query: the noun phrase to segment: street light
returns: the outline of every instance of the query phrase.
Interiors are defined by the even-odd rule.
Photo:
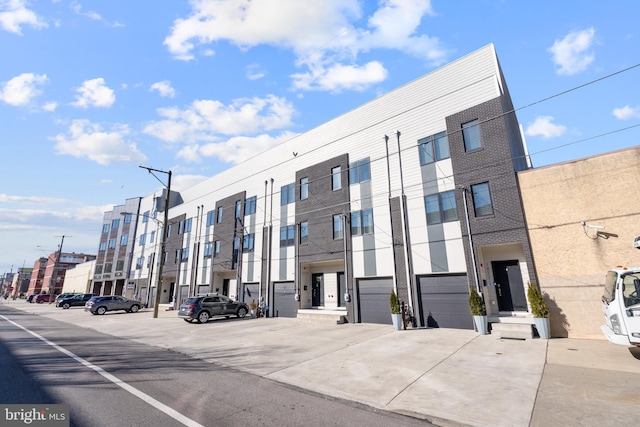
[[[163,230],[161,238],[161,247],[159,265],[158,267],[155,299],[153,313],[153,318],[158,318],[158,307],[160,302],[162,287],[162,276],[164,264],[164,259],[166,243],[166,238],[168,227],[168,215],[170,192],[172,172],[160,170],[142,166],[138,167],[145,169],[162,183],[153,173],[154,172],[164,173],[168,175],[168,181],[166,187],[166,193],[164,207],[164,213]]]

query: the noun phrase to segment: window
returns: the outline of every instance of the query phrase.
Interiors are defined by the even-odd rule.
[[[155,239],[155,236],[156,232],[155,231],[151,231],[150,236],[150,243],[154,243]]]
[[[308,198],[308,187],[309,183],[307,177],[300,179],[300,200],[304,200]]]
[[[257,213],[256,212],[257,200],[257,196],[252,196],[254,197],[247,198],[245,201],[245,215],[249,215]]]
[[[295,183],[291,183],[293,184],[286,185],[281,187],[281,206],[284,206],[291,203],[294,203],[295,199]]]
[[[356,235],[373,234],[373,216],[372,209],[366,209],[368,210],[356,211],[351,213],[351,234]]]
[[[472,121],[462,124],[463,140],[464,140],[465,150],[467,152],[479,149],[483,146],[482,145],[480,135],[479,123],[477,119]]]
[[[192,218],[189,218],[184,221],[184,227],[183,232],[186,233],[191,232],[192,226]]]
[[[105,251],[106,249],[107,243],[105,242],[101,242],[99,246],[99,251]]]
[[[182,234],[183,232],[184,223],[183,221],[179,221],[178,225],[179,225],[178,231],[178,235]]]
[[[152,255],[149,255],[147,258],[147,262],[146,266],[148,269],[151,265],[152,257]]]
[[[119,221],[121,220],[117,219],[113,219],[111,225],[112,229],[117,229],[119,226]]]
[[[141,234],[139,238],[139,244],[140,246],[144,246],[146,243],[146,234]]]
[[[117,260],[116,265],[116,271],[123,271],[124,267],[124,260]]]
[[[299,242],[300,244],[304,244],[308,243],[308,237],[309,229],[308,222],[306,221],[300,223],[300,235]]]
[[[419,148],[420,165],[423,165],[451,157],[450,156],[447,134],[445,131],[418,140]]]
[[[442,193],[425,196],[425,203],[427,219],[427,224],[429,225],[455,221],[458,219],[454,191],[448,191]]]
[[[294,246],[295,227],[292,225],[290,226],[285,226],[280,228],[280,247]]]
[[[167,232],[165,238],[169,238],[171,236],[172,228],[172,224],[168,224],[167,228]]]
[[[343,225],[343,220],[342,215],[334,215],[333,218],[333,238],[334,240],[341,239],[344,237]]]
[[[349,181],[350,185],[356,184],[362,182],[367,181],[371,179],[370,168],[370,164],[369,157],[361,160],[351,163],[349,167]]]
[[[189,247],[186,247],[181,250],[181,261],[187,261],[189,257]]]
[[[96,265],[94,274],[102,274],[103,270],[103,265]]]
[[[149,220],[149,216],[150,212],[149,211],[145,211],[142,216],[142,221],[143,223],[147,223]]]
[[[112,271],[112,263],[105,263],[104,268],[104,273],[111,273]]]
[[[245,235],[243,239],[243,251],[246,252],[253,252],[254,250],[255,238],[255,233],[251,233],[246,235]]]
[[[115,249],[116,245],[116,239],[110,239],[108,242],[108,248],[111,249]]]
[[[126,234],[122,235],[121,236],[120,241],[120,245],[124,246],[127,245],[128,241],[128,235]]]
[[[123,222],[126,224],[130,223],[132,218],[132,214],[130,213],[125,213],[124,216]]]
[[[175,252],[175,260],[173,261],[178,262],[180,258],[180,254],[181,250],[180,249],[176,249]]]
[[[140,257],[136,259],[136,266],[135,268],[139,270],[140,268],[141,270],[144,262],[144,257]]]
[[[242,202],[241,200],[237,200],[235,203],[235,218],[237,219],[242,217]]]
[[[336,190],[341,189],[342,185],[341,184],[341,168],[339,165],[338,167],[332,168],[331,171],[331,182],[332,190]]]
[[[212,210],[207,212],[207,217],[206,226],[211,226],[214,224],[215,220],[215,211]]]
[[[216,223],[222,223],[223,207],[221,206],[217,208],[216,221]]]
[[[218,256],[220,253],[220,241],[215,241],[214,244],[214,257]]]
[[[475,214],[477,217],[484,216],[493,215],[493,209],[489,185],[489,183],[482,183],[480,184],[472,185],[471,189],[473,200]]]
[[[213,242],[207,242],[204,244],[203,255],[205,257],[210,257],[212,256],[213,246]]]
[[[108,233],[110,229],[110,225],[108,224],[103,224],[103,231],[102,229],[103,234],[104,234]]]

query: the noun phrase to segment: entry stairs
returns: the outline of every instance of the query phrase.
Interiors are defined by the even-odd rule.
[[[495,335],[499,338],[518,339],[526,340],[534,338],[534,320],[532,315],[523,315],[521,316],[488,316],[488,321],[491,328],[491,334]]]
[[[313,307],[315,308],[303,309],[298,309],[297,314],[297,319],[302,322],[309,323],[329,323],[334,324],[339,323],[343,323],[347,315],[347,309],[341,307],[337,308],[333,308]]]

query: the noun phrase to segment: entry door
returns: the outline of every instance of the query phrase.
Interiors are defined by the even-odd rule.
[[[527,311],[527,305],[522,278],[519,262],[516,260],[510,260],[506,261],[493,261],[492,264],[493,273],[498,301],[499,311]]]
[[[229,296],[229,293],[230,279],[223,279],[223,289],[222,294],[225,296]]]
[[[318,307],[323,305],[323,294],[324,290],[323,281],[323,274],[312,274],[312,306]]]

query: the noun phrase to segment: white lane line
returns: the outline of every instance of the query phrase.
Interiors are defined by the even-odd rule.
[[[83,365],[93,370],[118,386],[125,390],[173,418],[186,426],[193,427],[205,427],[193,420],[183,415],[172,408],[162,403],[111,374],[60,346],[54,343],[34,332],[0,314],[0,317],[19,328],[39,339],[66,355],[72,358]]]

